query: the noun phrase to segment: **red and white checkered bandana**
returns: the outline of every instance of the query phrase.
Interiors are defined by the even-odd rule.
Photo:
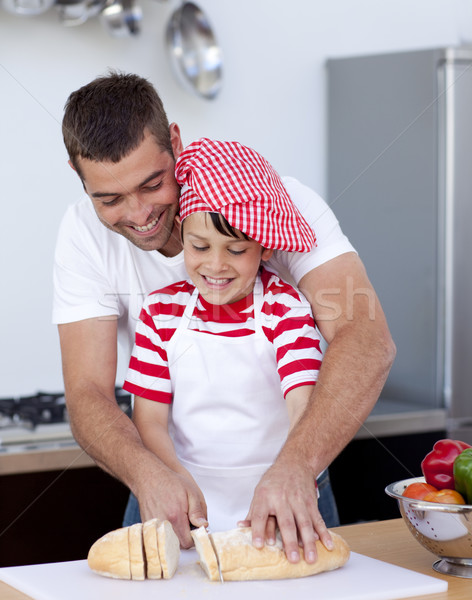
[[[266,248],[292,251],[307,252],[315,245],[316,239],[313,231],[304,219],[290,198],[279,176],[270,164],[255,151],[236,142],[223,142],[202,138],[188,146],[180,155],[176,164],[175,174],[177,181],[182,188],[180,199],[180,216],[182,220],[194,212],[217,212],[222,214],[231,226],[239,230]]]

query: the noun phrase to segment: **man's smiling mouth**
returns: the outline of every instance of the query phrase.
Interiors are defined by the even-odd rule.
[[[137,231],[140,232],[147,232],[154,228],[162,215],[160,215],[160,216],[156,218],[148,224],[144,226],[137,226],[133,225],[132,228]]]

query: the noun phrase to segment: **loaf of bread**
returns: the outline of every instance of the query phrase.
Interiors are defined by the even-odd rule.
[[[334,546],[333,550],[327,550],[321,542],[316,541],[318,557],[315,563],[308,563],[304,560],[302,548],[300,549],[301,557],[299,563],[290,563],[286,557],[280,536],[277,539],[275,545],[266,545],[263,549],[258,549],[253,546],[251,529],[248,527],[210,534],[203,528],[193,531],[192,534],[199,557],[201,566],[211,581],[220,580],[218,564],[224,581],[234,581],[280,579],[304,577],[335,569],[344,565],[349,558],[350,552],[348,545],[343,538],[334,532],[330,531]]]
[[[87,559],[89,567],[98,574],[113,578],[121,579],[144,580],[146,577],[150,579],[168,579],[173,576],[178,566],[180,555],[180,546],[179,541],[169,521],[160,522],[157,518],[146,522],[115,530],[104,535],[93,544],[89,551]]]
[[[202,569],[211,581],[220,581],[220,571],[222,579],[228,581],[280,579],[304,577],[335,569],[344,565],[349,558],[350,552],[349,547],[342,537],[331,531],[334,548],[330,552],[318,540],[317,545],[318,559],[312,564],[305,562],[301,548],[301,560],[297,563],[291,563],[286,559],[280,535],[273,546],[267,545],[262,549],[255,548],[252,543],[252,533],[250,528],[241,528],[209,534],[204,527],[191,531]],[[145,579],[170,579],[176,572],[180,556],[180,544],[170,522],[154,519],[112,531],[104,535],[93,544],[88,553],[88,563],[90,568],[100,575],[120,579],[144,580]]]

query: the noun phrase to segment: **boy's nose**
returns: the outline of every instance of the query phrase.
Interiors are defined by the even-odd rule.
[[[213,252],[211,257],[210,264],[211,267],[214,273],[217,273],[227,269],[227,265],[225,259],[224,254],[220,252]]]

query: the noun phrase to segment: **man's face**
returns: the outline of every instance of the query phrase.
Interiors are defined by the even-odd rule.
[[[117,163],[107,162],[96,162],[80,158],[79,163],[85,189],[92,201],[99,220],[109,229],[122,235],[142,250],[158,250],[168,256],[173,256],[181,250],[181,244],[175,217],[178,211],[178,202],[180,190],[174,176],[175,159],[168,152],[161,150],[153,136],[147,132],[141,145]],[[175,158],[179,153],[181,148],[180,135],[172,137]]]

